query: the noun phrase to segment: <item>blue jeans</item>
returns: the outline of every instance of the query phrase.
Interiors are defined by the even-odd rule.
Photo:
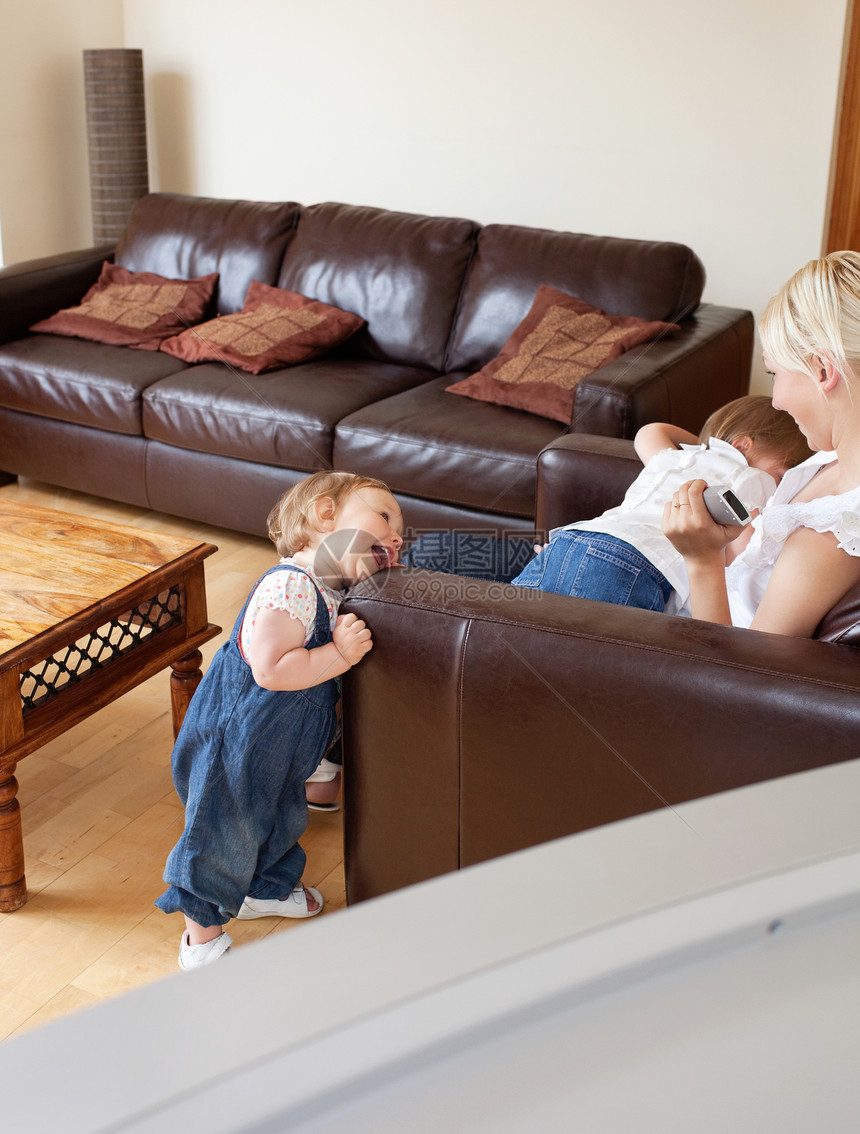
[[[543,591],[658,611],[664,610],[673,588],[663,574],[645,557],[630,545],[610,535],[577,530],[566,530],[558,533],[544,550],[538,554],[512,582],[516,585],[529,587]]]
[[[241,657],[237,643],[244,607],[229,639],[216,654],[190,704],[172,754],[174,784],[185,809],[185,829],[167,861],[164,877],[169,889],[154,903],[167,914],[180,911],[200,926],[222,925],[236,915],[245,896],[263,899],[284,899],[301,879],[306,856],[298,841],[307,826],[307,805],[304,785],[336,734],[338,687],[335,679],[298,691],[271,691],[256,685],[249,665]],[[318,592],[315,631],[309,646],[316,647],[331,641],[330,619],[322,596]],[[287,564],[271,570],[299,570]]]

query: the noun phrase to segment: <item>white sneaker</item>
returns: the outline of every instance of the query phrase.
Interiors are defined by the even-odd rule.
[[[203,944],[191,945],[187,931],[182,935],[179,954],[179,966],[184,970],[198,968],[213,963],[222,957],[231,948],[232,940],[228,934],[223,932],[218,936]]]
[[[323,756],[314,773],[305,781],[306,783],[331,782],[337,775],[341,773],[341,765],[334,763]]]
[[[322,911],[324,900],[322,894],[317,890],[311,887],[306,888],[318,904],[318,909],[309,911],[304,886],[300,881],[286,899],[265,900],[246,897],[236,917],[245,920],[273,916],[292,918],[306,918],[315,916]]]

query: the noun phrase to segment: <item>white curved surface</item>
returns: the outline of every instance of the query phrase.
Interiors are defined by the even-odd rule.
[[[400,1132],[629,1131],[835,1132],[860,1130],[856,1072],[860,1051],[860,762],[853,762],[668,809],[513,855],[370,902],[237,951],[213,968],[180,975],[0,1045],[0,1073],[12,1089],[4,1108],[4,1129],[37,1131],[55,1126],[68,1134],[166,1134],[195,1127],[213,1132]],[[46,1091],[62,1069],[62,1089]]]

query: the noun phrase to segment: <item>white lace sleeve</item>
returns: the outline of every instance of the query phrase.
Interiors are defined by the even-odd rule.
[[[772,506],[764,511],[757,522],[760,532],[760,550],[762,561],[772,563],[790,535],[800,527],[807,527],[819,532],[830,532],[834,534],[841,549],[853,556],[860,556],[860,487],[842,495],[821,497],[808,502],[794,503]]]

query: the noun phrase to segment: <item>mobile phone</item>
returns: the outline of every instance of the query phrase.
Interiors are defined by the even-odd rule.
[[[730,487],[723,485],[714,485],[706,488],[703,495],[705,504],[709,512],[716,522],[723,525],[746,526],[751,520],[751,514]]]

